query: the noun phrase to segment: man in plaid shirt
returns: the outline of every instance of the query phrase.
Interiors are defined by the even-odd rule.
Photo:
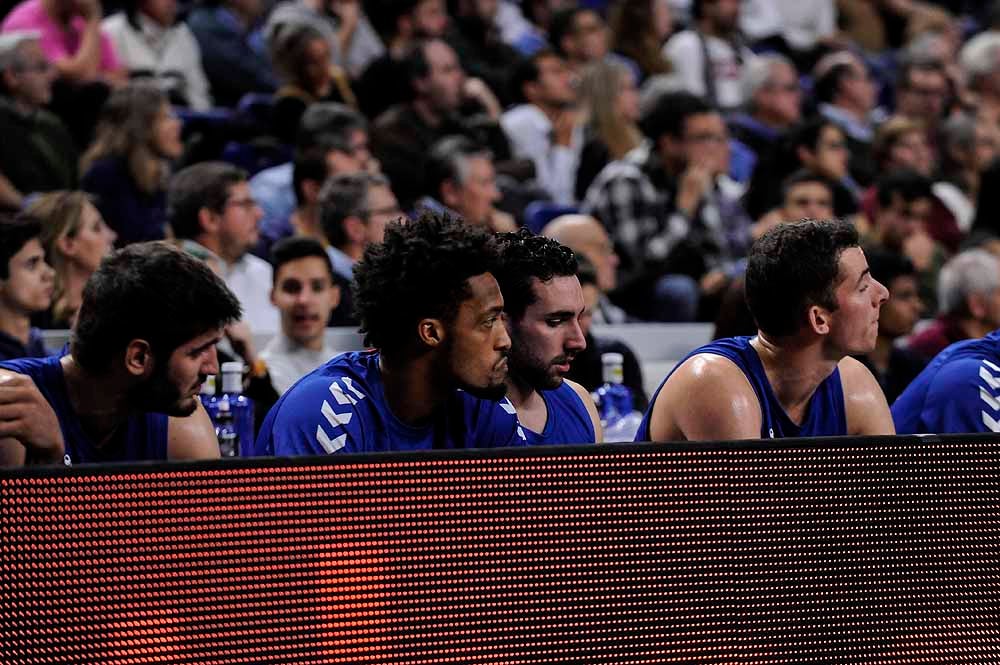
[[[688,321],[696,319],[700,302],[703,306],[715,304],[732,276],[741,273],[750,241],[750,220],[738,200],[739,188],[725,176],[729,163],[728,135],[722,115],[700,99],[686,93],[664,93],[649,107],[640,124],[647,141],[620,160],[606,165],[589,189],[582,206],[583,212],[597,217],[607,228],[621,257],[622,301],[628,312],[644,318],[666,321]]]

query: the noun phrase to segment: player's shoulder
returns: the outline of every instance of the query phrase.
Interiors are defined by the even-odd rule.
[[[700,391],[717,389],[721,387],[737,391],[748,390],[752,392],[752,387],[748,381],[744,370],[730,358],[710,351],[693,353],[679,365],[668,379],[667,383]]]

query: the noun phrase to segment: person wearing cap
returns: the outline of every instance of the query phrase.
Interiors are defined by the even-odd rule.
[[[0,143],[0,206],[19,209],[28,193],[75,188],[78,180],[78,156],[76,147],[67,129],[60,119],[43,108],[50,102],[55,71],[42,51],[39,32],[16,31],[0,34],[0,133],[4,138]]]

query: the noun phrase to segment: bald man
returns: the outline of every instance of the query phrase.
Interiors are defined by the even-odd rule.
[[[616,287],[619,258],[604,227],[596,218],[587,215],[571,214],[557,217],[543,228],[541,235],[551,238],[564,245],[586,258],[595,268],[597,276],[597,284],[600,294],[597,305],[593,312],[593,322],[599,324],[622,323],[629,319],[627,314],[608,299],[607,294]]]

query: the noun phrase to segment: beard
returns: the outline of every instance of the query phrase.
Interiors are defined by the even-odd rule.
[[[167,370],[165,362],[162,366],[158,364],[147,381],[134,389],[130,397],[130,402],[133,408],[138,411],[160,413],[176,417],[186,417],[192,415],[197,409],[199,401],[197,397],[188,397],[167,377]],[[203,381],[205,377],[198,377]]]
[[[530,346],[515,340],[510,356],[510,362],[511,372],[521,381],[535,390],[553,390],[559,387],[563,382],[563,376],[552,374],[551,369],[554,365],[570,364],[570,359],[562,355],[547,361],[533,354],[530,350]]]

